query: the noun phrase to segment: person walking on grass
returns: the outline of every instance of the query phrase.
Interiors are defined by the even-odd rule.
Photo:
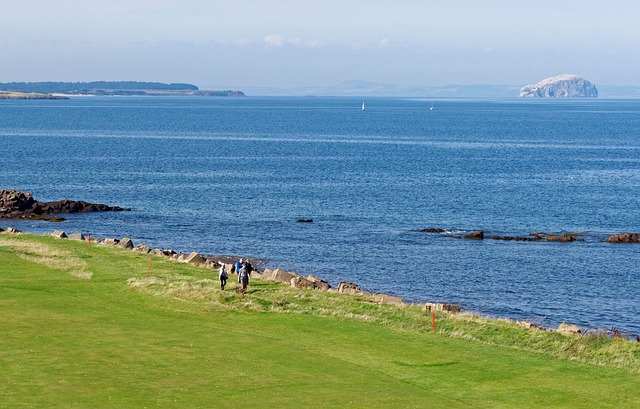
[[[220,288],[223,292],[228,278],[228,274],[225,263],[221,263],[221,267],[219,271]]]
[[[244,295],[245,295],[249,280],[249,275],[246,266],[243,264],[238,275],[238,277],[241,287],[240,292]]]
[[[249,276],[249,278],[254,270],[254,269],[249,259],[246,259],[244,264],[247,269],[247,271]]]
[[[240,276],[240,271],[243,265],[243,260],[242,258],[240,259],[235,264],[235,271],[238,276],[238,283],[241,283]]]
[[[241,286],[241,291],[243,295],[247,293],[246,292],[248,285],[251,273],[253,271],[253,267],[248,259],[242,264],[241,270],[240,268],[239,278]]]

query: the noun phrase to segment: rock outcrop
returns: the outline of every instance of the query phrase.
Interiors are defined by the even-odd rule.
[[[621,233],[619,234],[614,234],[609,236],[606,241],[610,243],[640,243],[640,233]]]
[[[36,219],[52,221],[61,221],[65,219],[49,216],[53,214],[88,212],[117,211],[131,210],[130,209],[99,204],[95,204],[82,201],[76,201],[65,199],[60,201],[48,202],[41,202],[34,199],[31,193],[4,189],[0,191],[0,218],[15,219]]]
[[[463,236],[464,239],[479,240],[483,240],[484,238],[484,232],[482,231],[476,231],[474,232]]]
[[[520,89],[519,97],[539,97],[562,98],[587,98],[589,97],[598,98],[598,92],[596,86],[587,80],[576,75],[566,74],[553,77],[547,78],[534,85],[528,85]]]
[[[424,228],[420,230],[419,231],[419,232],[426,233],[445,233],[446,231],[445,229],[439,228],[435,228],[431,227],[429,228]]]

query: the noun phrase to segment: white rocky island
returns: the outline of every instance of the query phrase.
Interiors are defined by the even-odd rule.
[[[598,91],[596,86],[584,78],[576,75],[566,74],[547,78],[534,85],[528,85],[520,89],[519,97],[539,97],[562,98],[598,98]]]

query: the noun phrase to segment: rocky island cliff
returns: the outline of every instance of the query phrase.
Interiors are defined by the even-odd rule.
[[[598,91],[595,85],[584,78],[576,75],[568,74],[564,74],[558,76],[547,78],[534,85],[527,85],[520,90],[519,97],[536,97],[559,98],[598,98]]]
[[[122,211],[127,211],[132,209],[100,204],[89,203],[84,201],[76,201],[65,199],[59,201],[49,202],[43,202],[35,200],[30,192],[22,192],[14,190],[0,189],[0,219],[30,219],[52,221],[61,221],[65,218],[49,216],[53,214],[87,212]]]

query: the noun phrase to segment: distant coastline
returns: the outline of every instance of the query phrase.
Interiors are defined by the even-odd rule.
[[[10,92],[12,91],[0,91],[0,99],[23,100],[31,100],[54,99],[60,100],[63,99],[69,99],[66,95],[58,95],[38,93]]]
[[[154,82],[120,81],[97,81],[95,82],[22,82],[0,83],[0,98],[5,99],[67,99],[71,96],[168,96],[172,95],[195,96],[237,97],[246,95],[241,91],[235,90],[201,90],[193,84],[179,83],[169,84]]]

